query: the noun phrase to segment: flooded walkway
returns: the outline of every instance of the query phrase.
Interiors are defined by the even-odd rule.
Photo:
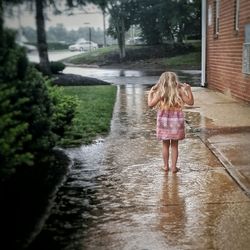
[[[166,173],[162,170],[161,145],[155,138],[155,111],[148,109],[146,104],[147,88],[141,85],[118,85],[117,98],[110,133],[108,137],[92,145],[66,150],[74,163],[64,184],[58,191],[52,211],[43,229],[29,249],[78,250],[88,249],[99,250],[128,250],[203,249],[249,249],[250,239],[250,200],[228,174],[218,160],[196,134],[187,127],[187,138],[180,143],[179,166],[182,170],[176,174]]]

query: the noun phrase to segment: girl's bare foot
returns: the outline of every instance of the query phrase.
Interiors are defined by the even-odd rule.
[[[180,169],[176,167],[172,169],[172,173],[176,173],[180,171]]]
[[[168,170],[169,172],[169,167],[162,166],[162,169],[167,172]]]

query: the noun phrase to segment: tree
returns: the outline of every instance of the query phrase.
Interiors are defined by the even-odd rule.
[[[176,39],[180,42],[182,42],[185,36],[191,34],[196,34],[200,37],[200,0],[174,0],[153,0],[155,1],[147,0],[133,0],[140,4],[140,8],[137,8],[137,17],[133,20],[135,20],[136,24],[140,25],[142,31],[142,35],[148,44],[157,44],[161,43],[165,40],[172,40]]]
[[[37,46],[39,54],[40,64],[40,68],[43,73],[47,75],[51,75],[48,56],[48,47],[46,37],[45,23],[44,16],[44,9],[47,1],[45,0],[4,0],[5,3],[11,5],[19,5],[24,3],[25,2],[32,4],[35,3],[35,9],[36,13],[35,15],[36,23],[37,31],[36,29],[37,35]]]
[[[149,0],[144,0],[142,4],[140,9],[138,9],[137,17],[137,21],[141,28],[143,37],[147,42],[149,44],[157,44],[162,43],[162,35],[163,31],[165,28],[165,26],[160,26],[160,23],[162,23],[162,20],[165,20],[165,15],[161,16],[162,9],[166,6],[165,1],[157,0],[153,1]]]
[[[40,62],[40,68],[43,73],[50,76],[51,72],[49,64],[48,51],[48,47],[47,43],[45,26],[44,15],[44,7],[45,1],[43,0],[35,0],[36,12],[36,16],[37,36],[37,45],[39,54]]]
[[[122,60],[126,57],[125,46],[125,32],[129,30],[130,26],[134,23],[134,19],[138,4],[133,0],[109,0],[107,4],[107,8],[110,15],[110,26],[108,30],[108,33],[112,36],[118,40],[118,42],[120,58]]]
[[[76,102],[72,99],[58,94],[56,87],[52,87],[50,81],[42,76],[33,66],[29,64],[26,54],[25,49],[19,46],[15,42],[15,31],[3,28],[3,23],[0,23],[1,36],[0,47],[0,132],[1,136],[0,141],[0,182],[17,170],[28,165],[32,165],[53,149],[57,142],[64,134],[65,128],[70,125],[74,116]],[[2,0],[0,0],[0,17],[2,21],[3,13]]]
[[[103,30],[103,46],[106,47],[106,25],[105,20],[106,10],[107,4],[107,0],[93,0],[93,3],[97,4],[101,9],[102,10],[103,18],[103,25],[104,23]]]
[[[37,32],[37,45],[39,54],[40,64],[40,69],[43,73],[47,75],[51,75],[51,73],[48,56],[48,47],[47,43],[45,26],[44,13],[45,7],[52,4],[55,10],[55,13],[62,13],[58,9],[56,5],[56,0],[3,0],[8,4],[21,4],[25,2],[34,3],[35,1],[35,7],[36,15],[35,13]],[[66,0],[65,4],[69,7],[72,8],[81,5],[85,5],[87,1],[79,0]]]

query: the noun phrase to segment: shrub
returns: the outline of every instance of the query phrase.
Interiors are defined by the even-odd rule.
[[[50,61],[50,68],[52,73],[55,74],[56,74],[64,70],[65,66],[62,62],[56,62],[52,61],[51,63]],[[40,67],[38,63],[33,63],[33,65],[37,70],[41,72],[41,71]]]
[[[7,84],[1,83],[0,88],[0,131],[1,135],[0,140],[0,175],[2,178],[11,174],[15,172],[15,168],[23,164],[28,165],[32,165],[33,161],[33,156],[30,152],[23,150],[24,145],[32,140],[32,136],[28,132],[28,123],[19,119],[21,111],[19,111],[19,107],[27,102],[27,98],[20,98],[18,102],[13,102],[18,92],[15,87],[11,87]]]
[[[4,30],[3,39],[0,48],[0,132],[1,136],[0,141],[0,179],[2,180],[24,166],[33,165],[43,156],[50,152],[63,135],[66,127],[70,126],[74,115],[76,105],[76,101],[72,98],[61,96],[59,91],[56,86],[52,87],[49,79],[45,78],[31,65],[29,65],[24,49],[16,45],[14,41],[14,33],[9,30]]]
[[[55,74],[56,74],[64,70],[65,66],[62,62],[56,62],[52,61],[51,63],[50,61],[50,68],[52,73]]]
[[[63,93],[63,89],[62,87],[54,86],[50,86],[50,91],[53,98],[54,108],[53,116],[52,117],[53,125],[52,130],[57,136],[61,138],[64,136],[65,132],[71,125],[72,121],[75,116],[77,106],[79,103],[77,97],[66,95]]]

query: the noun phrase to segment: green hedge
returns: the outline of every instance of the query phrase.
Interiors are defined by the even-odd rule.
[[[46,78],[31,65],[29,65],[26,55],[25,50],[17,45],[14,40],[14,32],[11,30],[4,30],[3,39],[0,48],[0,132],[1,136],[0,141],[0,179],[2,180],[24,166],[33,165],[42,157],[52,150],[57,143],[64,134],[65,130],[71,123],[74,117],[77,104],[76,98],[64,96],[56,86],[52,87],[50,80]]]
[[[162,58],[169,57],[186,54],[197,50],[196,47],[191,44],[187,43],[169,43],[167,44],[158,45],[150,46],[126,46],[126,58],[123,59],[123,61],[134,61],[145,60],[155,58]],[[119,63],[120,61],[119,52],[118,48],[104,48],[102,49],[98,49],[97,51],[88,53],[81,54],[64,60],[67,62],[78,64],[90,64],[92,63],[100,65],[106,65],[114,63]]]
[[[55,74],[59,73],[64,70],[65,66],[65,64],[61,62],[55,61],[51,61],[50,63],[49,61],[51,71],[54,75]],[[39,71],[41,71],[40,68],[39,64],[37,63],[32,63],[33,66]]]
[[[53,42],[49,42],[47,43],[48,47],[48,50],[67,50],[70,44],[66,44]],[[35,43],[25,43],[31,45],[38,47],[37,46],[37,44]]]

